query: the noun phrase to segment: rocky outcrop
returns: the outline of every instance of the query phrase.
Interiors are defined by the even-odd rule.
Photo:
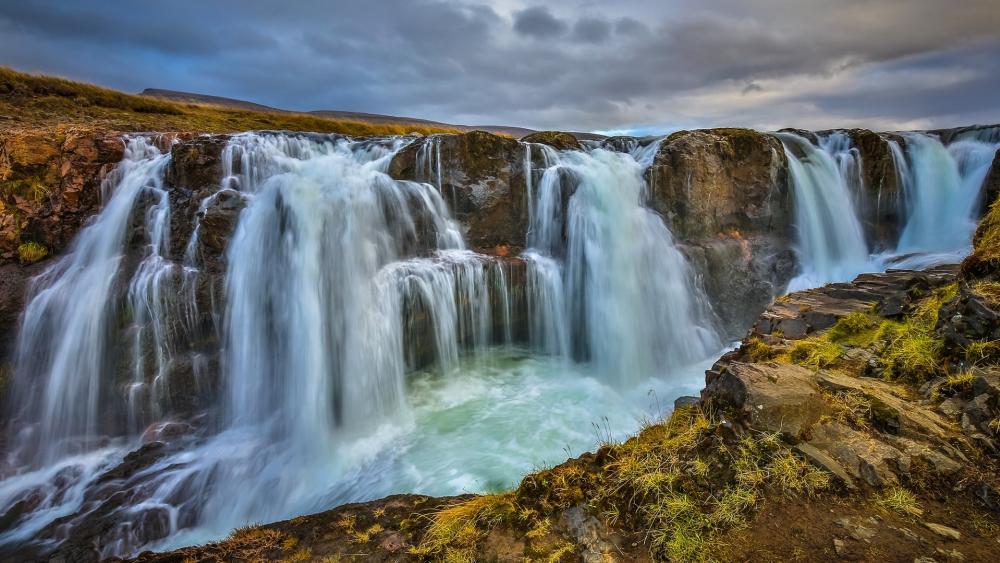
[[[802,455],[839,478],[849,488],[937,482],[954,486],[975,457],[985,463],[996,454],[988,427],[1000,396],[1000,380],[989,369],[960,379],[940,376],[918,389],[892,380],[885,370],[887,339],[909,338],[896,329],[914,322],[910,317],[921,313],[957,279],[955,267],[943,267],[924,272],[902,271],[861,275],[854,281],[788,295],[778,300],[763,314],[739,349],[723,357],[706,375],[706,386],[702,393],[702,407],[757,431],[777,432],[796,445]],[[996,488],[992,481],[982,481],[971,491],[988,490]],[[815,349],[826,357],[815,359],[807,354]],[[874,319],[896,319],[879,326]]]
[[[876,133],[866,129],[852,129],[847,131],[861,159],[861,169],[862,193],[858,194],[858,212],[870,248],[881,250],[894,248],[902,227],[903,219],[900,215],[901,208],[898,181],[894,160],[888,142],[889,138],[904,146],[905,142],[900,136],[886,133]]]
[[[122,157],[124,144],[119,133],[68,127],[57,127],[48,129],[26,129],[0,130],[0,263],[31,262],[43,257],[60,253],[88,218],[95,214],[101,203],[100,180]],[[46,251],[34,256],[25,255],[25,245],[38,245]]]
[[[795,273],[795,261],[791,249],[792,204],[787,183],[787,161],[780,142],[772,136],[746,129],[714,129],[676,132],[663,141],[646,176],[650,189],[652,207],[662,215],[677,238],[690,249],[688,253],[704,275],[705,288],[730,334],[739,334]]]
[[[419,139],[398,153],[389,165],[388,172],[395,179],[429,182],[437,186],[449,204],[457,219],[463,223],[467,242],[472,246],[487,253],[496,253],[498,248],[524,248],[527,227],[527,206],[524,171],[524,148],[513,139],[479,131],[458,135],[436,135]]]

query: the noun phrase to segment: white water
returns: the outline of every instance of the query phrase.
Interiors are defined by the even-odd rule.
[[[777,134],[785,146],[794,194],[800,273],[789,283],[788,292],[851,279],[861,272],[898,268],[921,269],[940,264],[958,262],[969,252],[982,200],[982,187],[1000,143],[996,128],[961,133],[946,146],[937,136],[923,133],[903,133],[905,148],[893,138],[887,141],[896,171],[904,226],[895,249],[871,255],[860,224],[858,204],[862,199],[861,157],[845,133],[836,132],[820,137],[817,145],[791,132]]]
[[[891,141],[894,159],[902,189],[906,221],[898,246],[898,252],[966,253],[971,247],[971,238],[976,226],[982,186],[1000,143],[985,130],[980,135],[968,134],[961,136],[946,146],[936,136],[920,133],[905,133],[905,154],[896,141]]]
[[[112,385],[106,376],[113,360],[105,355],[116,317],[112,296],[119,279],[125,241],[134,205],[143,194],[151,194],[160,201],[149,209],[147,220],[155,224],[151,243],[133,285],[133,301],[140,316],[156,301],[158,259],[163,239],[165,193],[162,188],[162,171],[169,159],[143,137],[128,140],[123,162],[101,185],[106,201],[104,209],[76,238],[65,256],[61,257],[33,281],[33,288],[23,315],[16,355],[17,372],[14,382],[15,404],[23,407],[14,415],[20,427],[9,453],[13,463],[34,466],[50,464],[67,455],[92,449],[104,429],[104,421],[112,407],[107,395]],[[141,374],[137,371],[135,385],[142,385]]]
[[[860,160],[856,150],[852,149],[849,138],[844,133],[834,133],[820,138],[818,146],[798,135],[791,133],[778,133],[778,137],[785,146],[795,205],[795,222],[800,272],[789,284],[788,291],[818,286],[835,281],[844,281],[870,269],[869,252],[855,206],[856,195],[860,189]]]
[[[690,268],[660,217],[643,205],[647,198],[642,165],[631,155],[600,149],[556,153],[547,147],[528,145],[528,150],[542,150],[544,166],[537,189],[529,189],[530,223],[528,236],[529,302],[532,316],[532,341],[541,349],[590,361],[596,370],[618,386],[627,386],[668,373],[671,369],[703,359],[721,347],[708,303]]]
[[[465,249],[461,234],[440,191],[440,144],[429,142],[418,160],[435,185],[391,180],[384,169],[406,138],[359,142],[322,137],[247,134],[234,137],[224,152],[221,190],[237,190],[247,202],[227,251],[226,304],[221,314],[223,393],[205,437],[182,438],[168,455],[128,478],[129,500],[113,509],[114,527],[96,540],[102,556],[217,539],[242,524],[280,519],[398,492],[449,494],[509,488],[528,470],[556,462],[636,429],[641,417],[660,415],[675,396],[700,389],[702,373],[721,348],[694,276],[661,220],[643,206],[642,165],[631,155],[605,151],[557,153],[548,148],[532,200],[531,241],[543,241],[527,254],[531,349],[516,348],[511,338],[512,299],[505,264]],[[82,381],[28,354],[20,360],[26,373],[47,375],[38,395],[24,399],[29,412],[51,399],[74,415],[23,443],[46,445],[34,466],[13,461],[15,473],[0,482],[0,513],[21,499],[42,494],[43,504],[0,537],[8,547],[32,540],[58,517],[84,518],[97,504],[88,494],[97,479],[138,446],[141,429],[164,412],[157,398],[166,394],[172,351],[171,324],[194,316],[194,281],[198,277],[197,223],[180,266],[168,261],[170,207],[162,172],[169,158],[137,139],[108,187],[115,194],[93,226],[81,234],[73,249],[98,245],[106,258],[65,268],[78,251],[62,259],[45,279],[64,299],[52,302],[39,292],[27,309],[48,308],[39,316],[77,314],[75,325],[40,325],[21,334],[22,348],[33,351],[49,341],[98,354],[119,348],[108,313],[119,298],[133,310],[131,340],[124,346],[132,367],[132,380],[89,402],[67,393],[67,385],[107,386],[109,368],[97,359]],[[126,226],[141,196],[145,198],[145,252],[129,281],[116,293],[112,280],[121,275]],[[117,393],[130,408],[119,431],[90,420]],[[65,298],[91,277],[102,293],[84,302]],[[77,331],[88,322],[100,331]],[[147,539],[167,536],[150,547]]]

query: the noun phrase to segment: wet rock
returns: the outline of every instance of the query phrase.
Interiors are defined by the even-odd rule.
[[[703,272],[705,289],[713,303],[717,303],[725,327],[733,336],[741,331],[787,283],[795,273],[796,265],[791,249],[791,201],[787,184],[787,159],[776,137],[745,129],[712,129],[676,132],[662,142],[646,174],[651,196],[651,207],[659,213],[682,244],[690,249],[688,253]]]
[[[154,442],[170,442],[193,432],[193,427],[189,424],[185,422],[173,421],[161,421],[150,425],[143,433],[140,440],[143,444],[148,444]]]
[[[711,129],[676,132],[662,142],[647,175],[652,194],[652,204],[667,220],[676,236],[687,241],[705,237],[712,237],[735,230],[751,235],[771,233],[787,234],[790,227],[791,208],[785,178],[787,163],[781,144],[775,137],[746,129]]]
[[[674,410],[679,410],[684,408],[693,407],[697,407],[700,402],[700,398],[692,396],[682,396],[675,399],[674,404]]]
[[[876,249],[889,249],[895,247],[903,222],[899,212],[901,208],[899,204],[900,188],[897,184],[897,175],[888,139],[893,138],[899,142],[904,142],[903,138],[890,134],[879,134],[866,129],[852,129],[847,132],[861,158],[861,177],[863,190],[858,199],[858,213],[870,247]]]

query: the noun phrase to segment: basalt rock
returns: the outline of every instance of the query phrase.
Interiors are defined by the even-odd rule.
[[[395,179],[429,182],[437,186],[458,220],[464,224],[466,241],[473,247],[493,254],[497,247],[523,248],[527,227],[527,205],[524,172],[524,148],[513,139],[479,131],[457,135],[436,135],[419,139],[398,153],[389,165],[388,172]]]

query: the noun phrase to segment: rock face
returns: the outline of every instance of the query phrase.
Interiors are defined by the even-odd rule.
[[[857,199],[858,203],[858,210],[868,243],[871,248],[878,250],[893,248],[901,232],[902,222],[898,182],[895,167],[888,140],[892,139],[903,145],[906,141],[897,135],[876,133],[866,129],[852,129],[847,132],[851,138],[861,158],[861,168],[862,192]]]
[[[702,407],[737,424],[760,431],[781,433],[802,455],[838,478],[847,488],[910,485],[917,481],[954,484],[973,455],[991,454],[988,424],[1000,395],[1000,379],[988,369],[960,384],[961,392],[943,377],[927,383],[918,394],[915,388],[873,377],[879,368],[879,329],[866,324],[870,343],[839,346],[824,368],[793,364],[798,343],[809,338],[821,337],[845,316],[863,314],[904,320],[918,303],[955,280],[957,268],[950,266],[923,272],[893,271],[883,274],[864,274],[852,282],[791,294],[776,301],[760,318],[739,350],[726,354],[706,375],[706,386],[702,393]],[[952,396],[938,406],[933,397]]]
[[[50,256],[61,252],[86,220],[97,212],[101,202],[100,185],[104,174],[122,158],[124,144],[119,133],[104,131],[98,132],[71,128],[0,130],[0,264],[27,260],[17,252],[22,244],[33,243],[42,245]]]
[[[395,179],[429,182],[437,186],[449,204],[456,217],[466,228],[466,241],[473,247],[488,253],[495,253],[498,247],[524,248],[527,225],[527,206],[524,170],[525,149],[515,140],[480,131],[474,131],[459,135],[436,135],[420,139],[399,152],[390,163],[388,173]]]
[[[677,132],[663,141],[646,176],[650,189],[652,207],[662,215],[677,238],[689,248],[688,253],[704,275],[705,288],[730,334],[739,334],[795,273],[795,260],[791,249],[792,203],[787,182],[787,161],[780,142],[775,137],[746,129],[715,129]]]

